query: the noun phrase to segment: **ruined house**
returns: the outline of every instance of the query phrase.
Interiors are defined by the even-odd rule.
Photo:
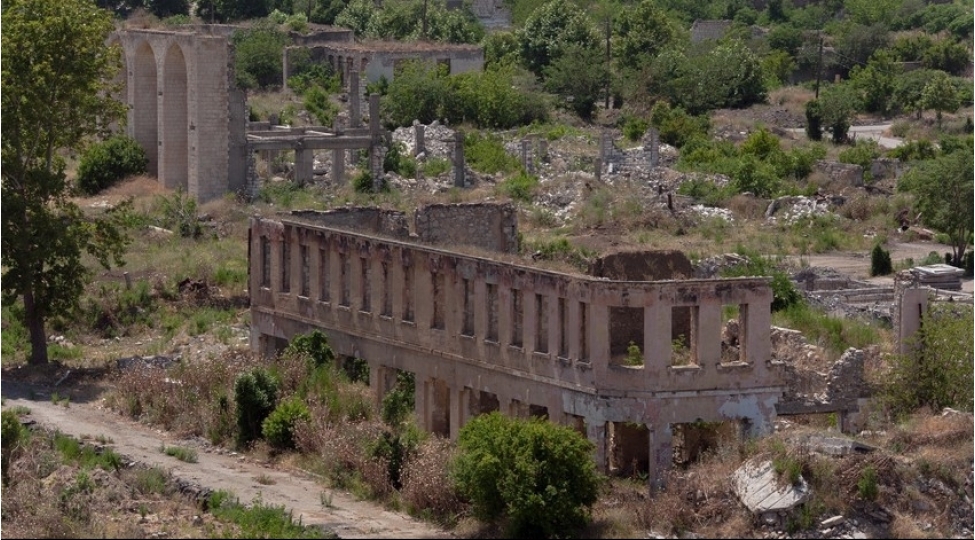
[[[491,253],[516,250],[516,214],[502,205],[482,204],[420,208],[412,218],[395,211],[297,212],[250,220],[251,347],[268,355],[282,349],[293,336],[317,329],[325,331],[337,353],[366,360],[377,404],[391,388],[400,369],[416,375],[416,414],[422,428],[452,439],[472,416],[496,410],[520,417],[539,416],[577,429],[596,445],[596,463],[606,472],[641,472],[653,479],[673,463],[675,436],[691,437],[700,423],[721,423],[736,435],[768,433],[785,389],[780,367],[770,359],[770,308],[772,295],[767,278],[630,280],[562,273],[533,267]],[[734,355],[722,354],[722,310],[732,306],[740,315]],[[674,339],[675,327],[683,325],[680,341]],[[477,244],[474,250],[457,246],[468,241]]]

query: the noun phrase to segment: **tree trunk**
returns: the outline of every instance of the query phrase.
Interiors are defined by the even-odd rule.
[[[31,353],[29,361],[30,365],[43,365],[48,363],[48,357],[46,339],[46,335],[43,315],[34,300],[32,291],[30,290],[24,292],[25,316],[25,322],[30,334],[31,349]]]

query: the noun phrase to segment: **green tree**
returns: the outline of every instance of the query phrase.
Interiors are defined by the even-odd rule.
[[[922,222],[931,227],[948,235],[952,248],[953,265],[960,266],[971,235],[975,213],[972,202],[975,191],[973,187],[973,163],[970,150],[958,151],[919,164],[904,175],[898,185],[898,189],[913,192],[916,197],[916,208],[921,215]]]
[[[335,16],[334,21],[334,25],[352,29],[356,36],[364,36],[374,13],[378,13],[372,0],[353,0],[346,5],[344,9]]]
[[[854,67],[850,73],[850,79],[859,94],[859,99],[864,111],[883,114],[889,113],[893,106],[893,95],[896,77],[900,70],[899,65],[895,63],[891,54],[885,50],[880,50],[873,55],[865,67],[859,66]]]
[[[90,136],[107,132],[108,125],[123,118],[124,106],[111,96],[119,90],[111,83],[120,68],[120,50],[104,45],[112,28],[112,14],[95,6],[90,0],[67,0],[56,2],[10,0],[1,8],[8,27],[2,35],[2,204],[2,291],[4,303],[23,302],[23,322],[31,334],[31,364],[42,364],[48,361],[45,322],[54,314],[66,314],[76,307],[90,273],[81,260],[86,252],[107,268],[113,260],[119,265],[127,239],[117,219],[124,207],[97,218],[86,217],[77,205],[68,199],[69,188],[60,151],[77,148]]]
[[[279,30],[269,21],[265,20],[249,28],[236,30],[230,39],[235,48],[235,72],[238,86],[245,88],[262,88],[281,84],[283,73],[283,65],[282,61],[283,51],[288,39],[286,34]]]
[[[543,419],[523,420],[506,417],[496,411],[475,418],[461,429],[458,442],[460,453],[454,463],[454,476],[459,490],[472,500],[475,514],[481,519],[491,521],[507,517],[511,535],[541,537],[566,536],[589,521],[592,504],[597,500],[599,480],[592,457],[593,444],[570,428],[553,424]]]
[[[271,11],[270,3],[266,0],[197,0],[197,14],[202,20],[213,23],[222,23],[250,19],[265,18]]]
[[[919,120],[925,107],[922,98],[922,94],[925,87],[935,76],[936,70],[921,69],[900,74],[895,80],[893,91],[893,101],[896,108],[902,111],[915,113]]]
[[[949,39],[942,39],[934,43],[924,51],[921,60],[926,68],[942,70],[954,75],[960,75],[971,60],[971,56],[966,47]]]
[[[570,109],[587,121],[591,121],[595,108],[609,74],[603,55],[596,49],[583,49],[573,45],[566,48],[564,54],[545,68],[545,89],[561,97],[563,107]]]
[[[947,74],[943,72],[935,72],[932,78],[924,87],[921,93],[920,105],[924,109],[935,109],[938,128],[940,129],[942,125],[942,118],[943,112],[953,112],[958,109],[959,105],[958,93],[956,88]]]
[[[542,76],[544,68],[560,57],[571,43],[580,49],[593,49],[598,47],[598,38],[585,13],[570,0],[551,0],[534,11],[526,21],[525,25],[518,34],[522,58],[528,69],[538,76]]]
[[[634,7],[622,9],[614,22],[613,53],[620,67],[624,69],[634,69],[662,51],[678,44],[683,36],[677,24],[652,0],[643,0]]]
[[[971,307],[954,304],[943,304],[930,307],[924,318],[921,328],[909,341],[909,353],[893,357],[885,392],[889,405],[895,414],[907,414],[925,405],[936,411],[946,407],[953,407],[968,411],[972,411],[973,395],[973,380],[972,359],[975,352],[972,329],[974,321]]]
[[[846,141],[851,118],[859,106],[855,89],[849,82],[831,85],[823,91],[819,100],[823,127],[829,129],[834,143],[839,144]]]

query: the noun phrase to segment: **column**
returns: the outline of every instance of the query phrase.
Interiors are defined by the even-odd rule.
[[[356,128],[361,126],[360,94],[360,82],[359,73],[356,69],[349,72],[349,92],[350,114],[350,128]]]
[[[596,422],[590,417],[585,417],[587,437],[594,445],[595,456],[594,457],[597,469],[605,475],[608,471],[608,467],[606,451],[606,431],[605,422]]]
[[[413,155],[416,156],[425,152],[425,126],[417,121],[414,121],[413,125],[415,138],[415,142]]]
[[[464,133],[458,130],[455,134],[454,149],[454,157],[453,161],[454,171],[454,187],[464,188],[466,183],[465,174],[464,138]]]
[[[370,170],[372,177],[374,191],[379,192],[382,187],[382,165],[381,132],[379,110],[379,95],[374,93],[369,96],[370,126],[369,124],[371,142],[369,151],[370,153]]]
[[[672,435],[670,424],[662,424],[660,425],[648,425],[650,445],[649,452],[649,469],[648,481],[651,492],[658,490],[662,487],[663,478],[665,471],[671,467],[673,458]]]
[[[300,144],[295,150],[295,180],[297,185],[301,187],[313,181],[313,172],[314,152],[308,149],[304,149]]]

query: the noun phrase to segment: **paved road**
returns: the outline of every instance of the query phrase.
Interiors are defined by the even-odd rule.
[[[358,500],[344,492],[327,490],[331,495],[331,507],[325,508],[322,503],[323,487],[310,478],[271,468],[239,456],[199,452],[197,463],[184,463],[159,452],[160,445],[181,445],[180,441],[164,432],[153,430],[123,417],[94,403],[71,403],[68,408],[52,404],[49,393],[16,381],[1,380],[0,388],[5,407],[27,406],[31,411],[28,417],[41,425],[76,437],[106,435],[114,441],[111,445],[116,452],[132,460],[171,471],[175,478],[212,489],[232,491],[245,504],[259,496],[264,503],[277,506],[283,505],[306,525],[319,525],[334,532],[341,538],[452,538],[448,533],[405,515],[389,511],[373,503]],[[270,485],[258,483],[257,478],[263,475],[276,482]]]

